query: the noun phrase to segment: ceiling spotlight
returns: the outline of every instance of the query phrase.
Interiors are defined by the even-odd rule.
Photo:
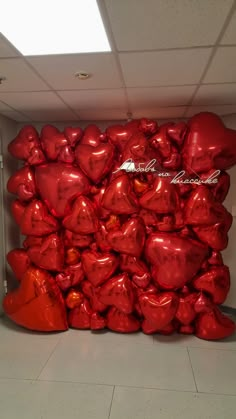
[[[88,73],[84,71],[80,71],[75,73],[75,78],[77,78],[81,80],[85,80],[91,77],[91,74]]]

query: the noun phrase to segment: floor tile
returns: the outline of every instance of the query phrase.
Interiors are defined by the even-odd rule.
[[[195,386],[190,363],[188,356],[187,349],[180,347],[175,347],[175,349],[169,345],[158,345],[135,344],[119,342],[112,343],[104,340],[98,341],[90,339],[87,340],[83,339],[82,334],[78,334],[77,340],[70,341],[65,339],[60,341],[55,351],[41,373],[39,379],[45,380],[66,381],[85,383],[95,383],[115,385],[122,385],[146,387],[168,389],[195,390]]]
[[[32,379],[37,378],[46,362],[58,343],[59,339],[59,335],[48,335],[36,334],[25,331],[24,330],[13,325],[12,328],[7,326],[7,322],[1,320],[0,329],[0,378],[13,378]]]
[[[232,396],[223,396],[207,394],[201,394],[186,392],[181,392],[132,388],[116,387],[113,400],[110,419],[186,419],[231,419],[235,418],[236,402],[236,397]]]
[[[234,351],[215,350],[211,349],[189,348],[189,352],[197,387],[199,392],[209,392],[223,394],[231,394],[236,395],[236,352]]]
[[[34,382],[18,380],[0,380],[0,405],[1,417],[4,419],[14,419],[18,418],[27,419],[83,419],[108,419],[109,412],[113,388],[109,386],[83,385],[82,384],[46,382]]]
[[[107,330],[93,332],[90,330],[82,330],[70,329],[65,333],[61,334],[61,340],[72,341],[70,342],[77,341],[83,339],[83,341],[92,341],[93,345],[96,342],[103,342],[103,343],[107,342],[116,343],[120,343],[146,344],[153,345],[153,336],[144,334],[140,332],[136,333],[131,333],[127,334],[117,333]]]
[[[171,345],[175,345],[187,347],[212,348],[211,349],[236,350],[236,334],[228,338],[218,341],[208,341],[200,339],[192,335],[186,335],[176,334],[169,336],[165,336],[156,334],[154,337],[154,344],[158,344],[163,343]]]

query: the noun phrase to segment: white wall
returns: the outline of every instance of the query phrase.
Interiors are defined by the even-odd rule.
[[[17,124],[13,121],[1,115],[0,116],[0,126],[1,148],[1,153],[3,154],[4,164],[4,168],[1,172],[3,188],[3,207],[0,208],[1,212],[1,225],[0,229],[1,237],[1,247],[0,262],[1,268],[0,291],[0,315],[2,311],[1,303],[4,292],[3,281],[7,278],[10,286],[12,281],[14,281],[10,270],[6,266],[6,253],[11,249],[15,247],[19,246],[19,235],[17,227],[15,226],[10,213],[10,203],[12,199],[6,191],[6,184],[9,177],[17,168],[17,161],[10,156],[7,151],[7,146],[10,141],[15,137],[17,130]]]

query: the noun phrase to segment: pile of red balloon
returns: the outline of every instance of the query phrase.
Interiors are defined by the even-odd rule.
[[[219,307],[226,299],[230,286],[229,269],[223,263],[220,251],[227,247],[227,234],[232,222],[232,216],[222,204],[227,194],[230,183],[229,175],[224,171],[236,164],[236,132],[225,127],[219,117],[211,113],[200,113],[185,123],[167,123],[158,127],[157,122],[146,118],[108,127],[104,133],[95,125],[89,125],[84,131],[80,128],[66,127],[62,133],[52,125],[45,125],[39,135],[33,126],[25,126],[9,145],[9,152],[16,158],[24,161],[24,165],[8,180],[8,191],[18,196],[10,208],[21,234],[26,236],[21,249],[14,249],[8,253],[7,260],[19,282],[19,287],[6,295],[3,304],[5,312],[16,323],[30,329],[40,331],[61,331],[69,328],[98,330],[107,328],[116,332],[130,333],[140,330],[147,334],[157,333],[168,334],[175,332],[193,334],[204,339],[221,339],[234,333],[236,324],[222,313]]]

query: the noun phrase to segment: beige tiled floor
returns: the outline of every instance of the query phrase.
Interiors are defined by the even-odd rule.
[[[228,419],[235,418],[236,406],[236,337],[220,342],[205,342],[190,336],[177,336],[165,337],[158,335],[152,337],[141,334],[121,335],[109,332],[92,334],[88,331],[79,331],[71,330],[65,333],[48,335],[28,332],[14,325],[6,319],[0,319],[0,417],[4,419],[147,419]]]

